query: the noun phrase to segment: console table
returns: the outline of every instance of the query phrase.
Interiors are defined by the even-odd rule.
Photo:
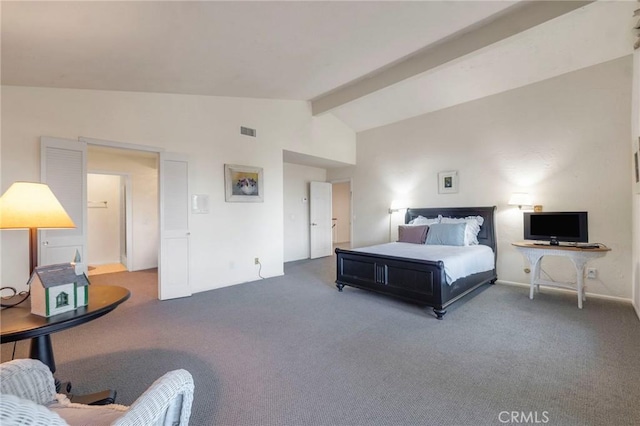
[[[532,269],[530,284],[530,299],[534,299],[534,289],[539,290],[540,285],[563,288],[577,291],[578,301],[578,308],[582,310],[583,301],[586,300],[584,284],[584,275],[586,264],[593,259],[602,257],[612,249],[602,246],[595,248],[584,248],[577,246],[557,246],[536,244],[524,242],[511,243],[519,251],[528,259]],[[576,284],[551,281],[540,279],[541,261],[544,256],[561,256],[570,258],[576,268],[577,278]]]

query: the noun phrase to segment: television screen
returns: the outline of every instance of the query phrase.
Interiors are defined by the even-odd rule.
[[[524,240],[530,240],[549,241],[554,245],[560,242],[579,242],[584,243],[588,242],[588,233],[587,212],[524,212]]]

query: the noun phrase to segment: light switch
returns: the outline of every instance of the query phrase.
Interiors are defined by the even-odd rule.
[[[202,194],[193,194],[192,197],[191,210],[193,214],[209,214],[209,196]]]

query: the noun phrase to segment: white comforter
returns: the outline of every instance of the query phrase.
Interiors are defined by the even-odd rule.
[[[459,279],[475,273],[492,270],[495,266],[495,260],[493,251],[490,247],[483,245],[461,246],[429,245],[397,242],[383,244],[353,249],[353,251],[415,259],[420,259],[434,261],[443,261],[447,285]]]

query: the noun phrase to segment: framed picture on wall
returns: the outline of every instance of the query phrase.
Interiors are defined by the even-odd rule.
[[[263,173],[263,169],[258,167],[225,164],[225,202],[263,202],[264,182]]]
[[[444,171],[438,173],[438,193],[444,194],[449,193],[458,193],[458,175],[457,171]]]

